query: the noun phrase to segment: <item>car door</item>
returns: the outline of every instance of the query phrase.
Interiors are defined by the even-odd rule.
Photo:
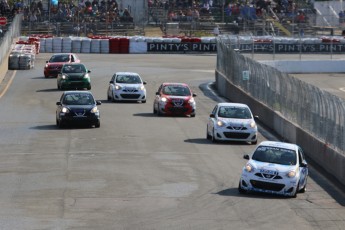
[[[212,133],[213,136],[213,133],[212,132],[215,125],[218,108],[218,105],[216,105],[212,111],[209,117],[208,122],[207,129],[208,127],[208,133]]]
[[[307,181],[308,171],[308,166],[302,149],[299,146],[298,151],[299,164],[300,180],[300,187],[304,187]]]

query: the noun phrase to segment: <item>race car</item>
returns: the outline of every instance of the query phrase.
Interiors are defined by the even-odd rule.
[[[206,137],[214,142],[221,141],[238,141],[249,142],[252,144],[257,144],[257,139],[258,129],[255,120],[259,117],[254,117],[250,109],[246,104],[238,103],[218,103],[214,108],[211,113],[207,124],[206,133]]]
[[[111,78],[108,88],[107,93],[107,99],[110,101],[134,101],[139,102],[146,103],[146,82],[142,80],[141,76],[137,73],[131,72],[116,72]]]
[[[292,197],[296,197],[298,192],[302,193],[306,191],[308,172],[308,166],[302,149],[298,145],[290,143],[271,141],[263,141],[256,148],[251,157],[248,154],[243,157],[249,161],[246,164],[243,168],[238,188],[239,192],[243,194],[249,191],[268,193]]]
[[[159,115],[179,115],[186,116],[195,117],[196,113],[196,104],[194,99],[197,95],[190,90],[189,86],[185,83],[164,83],[160,85],[160,86],[156,94],[153,105],[153,113]]]
[[[44,74],[45,78],[52,77],[57,77],[60,72],[63,65],[63,64],[70,63],[80,63],[80,59],[79,58],[76,54],[72,53],[56,53],[55,55],[54,53],[48,61],[46,61],[46,64],[44,68]]]

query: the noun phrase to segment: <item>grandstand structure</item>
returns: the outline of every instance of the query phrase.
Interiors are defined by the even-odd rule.
[[[238,1],[232,0],[213,0],[212,6],[205,6],[201,4],[190,6],[183,4],[175,4],[182,0],[104,0],[105,2],[110,1],[117,2],[117,9],[128,9],[132,17],[132,21],[115,20],[101,14],[100,5],[96,7],[97,11],[89,14],[85,14],[85,0],[78,1],[75,7],[79,9],[74,11],[73,20],[64,20],[69,17],[59,18],[48,0],[42,0],[43,7],[42,13],[37,20],[31,20],[29,15],[33,12],[27,13],[24,8],[20,12],[24,14],[22,26],[22,35],[39,34],[51,34],[55,36],[86,36],[90,35],[111,36],[118,35],[122,36],[145,35],[145,27],[159,27],[164,35],[199,36],[214,36],[214,29],[218,28],[222,34],[231,34],[261,36],[289,36],[294,37],[322,35],[342,35],[345,24],[340,22],[339,11],[343,8],[342,1],[317,1],[312,3],[305,0],[288,0],[294,4],[292,9],[283,10],[279,7],[278,0],[274,0],[261,12],[258,2],[264,0],[256,0],[257,5],[238,4],[240,14],[236,14],[234,9],[229,13],[229,6],[234,7]],[[197,18],[187,12],[196,8],[199,14]],[[177,14],[177,18],[168,17],[170,12]],[[110,5],[107,5],[106,13],[110,11]],[[36,3],[41,0],[31,0]],[[99,5],[103,0],[98,0]],[[182,16],[178,15],[183,12]]]

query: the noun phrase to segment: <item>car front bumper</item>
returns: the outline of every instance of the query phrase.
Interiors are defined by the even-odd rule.
[[[250,173],[244,172],[241,177],[240,181],[240,185],[243,190],[257,192],[261,192],[265,193],[281,195],[288,196],[293,196],[296,192],[298,185],[298,178],[293,178],[271,179],[263,179],[262,177],[254,176],[256,175]]]
[[[230,141],[238,141],[249,142],[253,142],[257,141],[257,133],[258,133],[257,129],[237,130],[230,130],[225,127],[215,127],[214,132],[215,137],[217,140]]]
[[[139,90],[135,92],[125,92],[121,90],[116,90],[112,92],[113,95],[113,99],[117,101],[145,101],[146,99],[146,91],[140,90]]]

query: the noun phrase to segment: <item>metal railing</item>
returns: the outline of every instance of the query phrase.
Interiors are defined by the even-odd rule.
[[[281,72],[274,68],[260,63],[235,51],[231,40],[220,37],[217,40],[217,71],[224,75],[233,84],[244,91],[253,98],[265,104],[272,110],[282,114],[287,120],[291,121],[314,136],[322,140],[328,145],[345,153],[345,100],[338,97],[293,77],[286,73]],[[250,78],[243,79],[244,73],[250,73]]]

